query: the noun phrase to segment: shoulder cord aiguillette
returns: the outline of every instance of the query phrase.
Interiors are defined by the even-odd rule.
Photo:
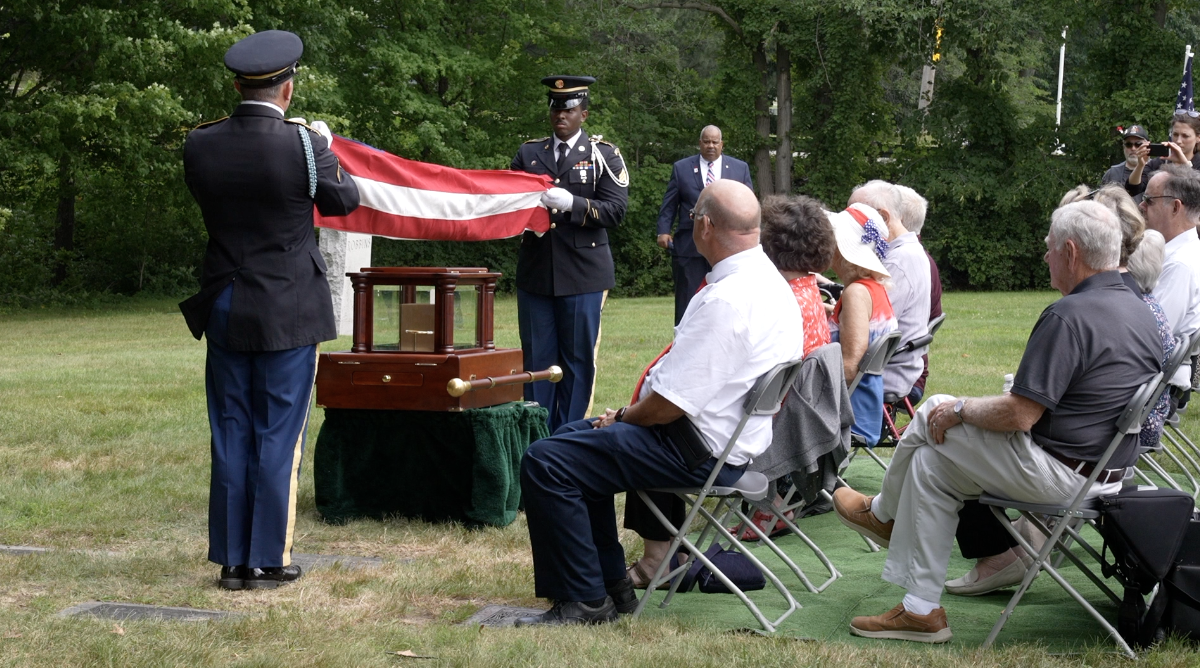
[[[305,127],[301,125],[296,125],[297,129],[301,138],[304,149],[308,172],[308,179],[309,185],[308,190],[310,199],[315,197],[317,186],[317,174],[314,155],[310,137],[309,137]]]
[[[623,170],[625,177],[624,179],[618,178],[622,175],[613,172],[607,164],[606,159],[600,149],[597,141],[591,141],[592,151],[592,161],[595,166],[596,172],[595,180],[598,185],[603,173],[608,172],[615,183],[620,187],[625,188],[629,186],[628,170]],[[599,139],[590,137],[588,139]]]

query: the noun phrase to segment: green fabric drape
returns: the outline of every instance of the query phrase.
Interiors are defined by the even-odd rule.
[[[381,518],[392,514],[434,521],[460,521],[468,525],[505,526],[514,520],[520,504],[520,459],[531,442],[548,436],[546,409],[514,402],[493,407],[446,412],[327,409],[314,452],[315,497],[318,511],[327,522],[340,523],[360,517]]]

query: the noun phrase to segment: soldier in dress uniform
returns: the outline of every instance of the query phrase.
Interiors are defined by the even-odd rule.
[[[273,30],[254,34],[233,45],[224,56],[242,100],[230,117],[202,125],[188,135],[184,150],[185,180],[201,210],[209,238],[202,268],[200,292],[179,305],[194,337],[207,339],[206,384],[212,458],[209,516],[209,560],[222,566],[218,585],[227,589],[269,589],[299,578],[302,570],[291,562],[297,481],[316,366],[317,344],[337,337],[326,267],[313,233],[313,205],[324,215],[346,215],[359,205],[359,192],[353,180],[341,170],[325,136],[283,115],[292,97],[294,74],[304,46],[296,34]]]
[[[517,273],[519,329],[526,370],[541,370],[557,364],[563,369],[563,378],[558,384],[542,381],[525,385],[525,397],[549,409],[549,430],[585,417],[591,406],[602,307],[608,290],[615,285],[614,268],[607,230],[622,223],[628,200],[628,174],[617,146],[588,135],[581,127],[588,115],[588,87],[596,81],[590,76],[548,76],[541,81],[548,89],[552,136],[524,142],[511,163],[511,169],[552,176],[555,184],[541,199],[550,212],[550,230],[540,237],[528,231],[522,236]]]

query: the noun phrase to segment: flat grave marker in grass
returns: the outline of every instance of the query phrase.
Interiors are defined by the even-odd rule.
[[[235,613],[225,611],[125,603],[91,601],[72,606],[59,612],[59,617],[90,617],[118,621],[185,621],[189,622],[218,620],[235,616]]]
[[[484,626],[496,628],[511,627],[518,618],[543,614],[545,609],[497,605],[490,605],[483,608],[461,623],[462,626]]]
[[[292,553],[292,563],[300,566],[305,574],[315,569],[329,567],[339,563],[342,569],[352,570],[370,568],[378,568],[384,564],[383,559],[376,557],[367,557],[343,555],[333,555],[298,553]],[[401,563],[411,562],[411,559],[401,559]]]

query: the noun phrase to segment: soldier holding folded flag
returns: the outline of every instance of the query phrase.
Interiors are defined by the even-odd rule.
[[[596,136],[591,138],[581,126],[588,116],[588,87],[596,81],[590,76],[548,76],[541,81],[547,87],[553,136],[524,142],[512,161],[510,169],[551,176],[554,186],[542,196],[542,203],[550,210],[550,230],[540,237],[531,232],[523,233],[517,271],[519,329],[526,370],[540,370],[558,364],[565,373],[558,385],[545,381],[525,385],[526,400],[536,401],[549,410],[549,427],[553,433],[560,425],[584,418],[590,410],[595,376],[595,359],[600,337],[600,316],[607,291],[616,283],[607,230],[620,224],[627,208],[628,174],[618,148]]]

